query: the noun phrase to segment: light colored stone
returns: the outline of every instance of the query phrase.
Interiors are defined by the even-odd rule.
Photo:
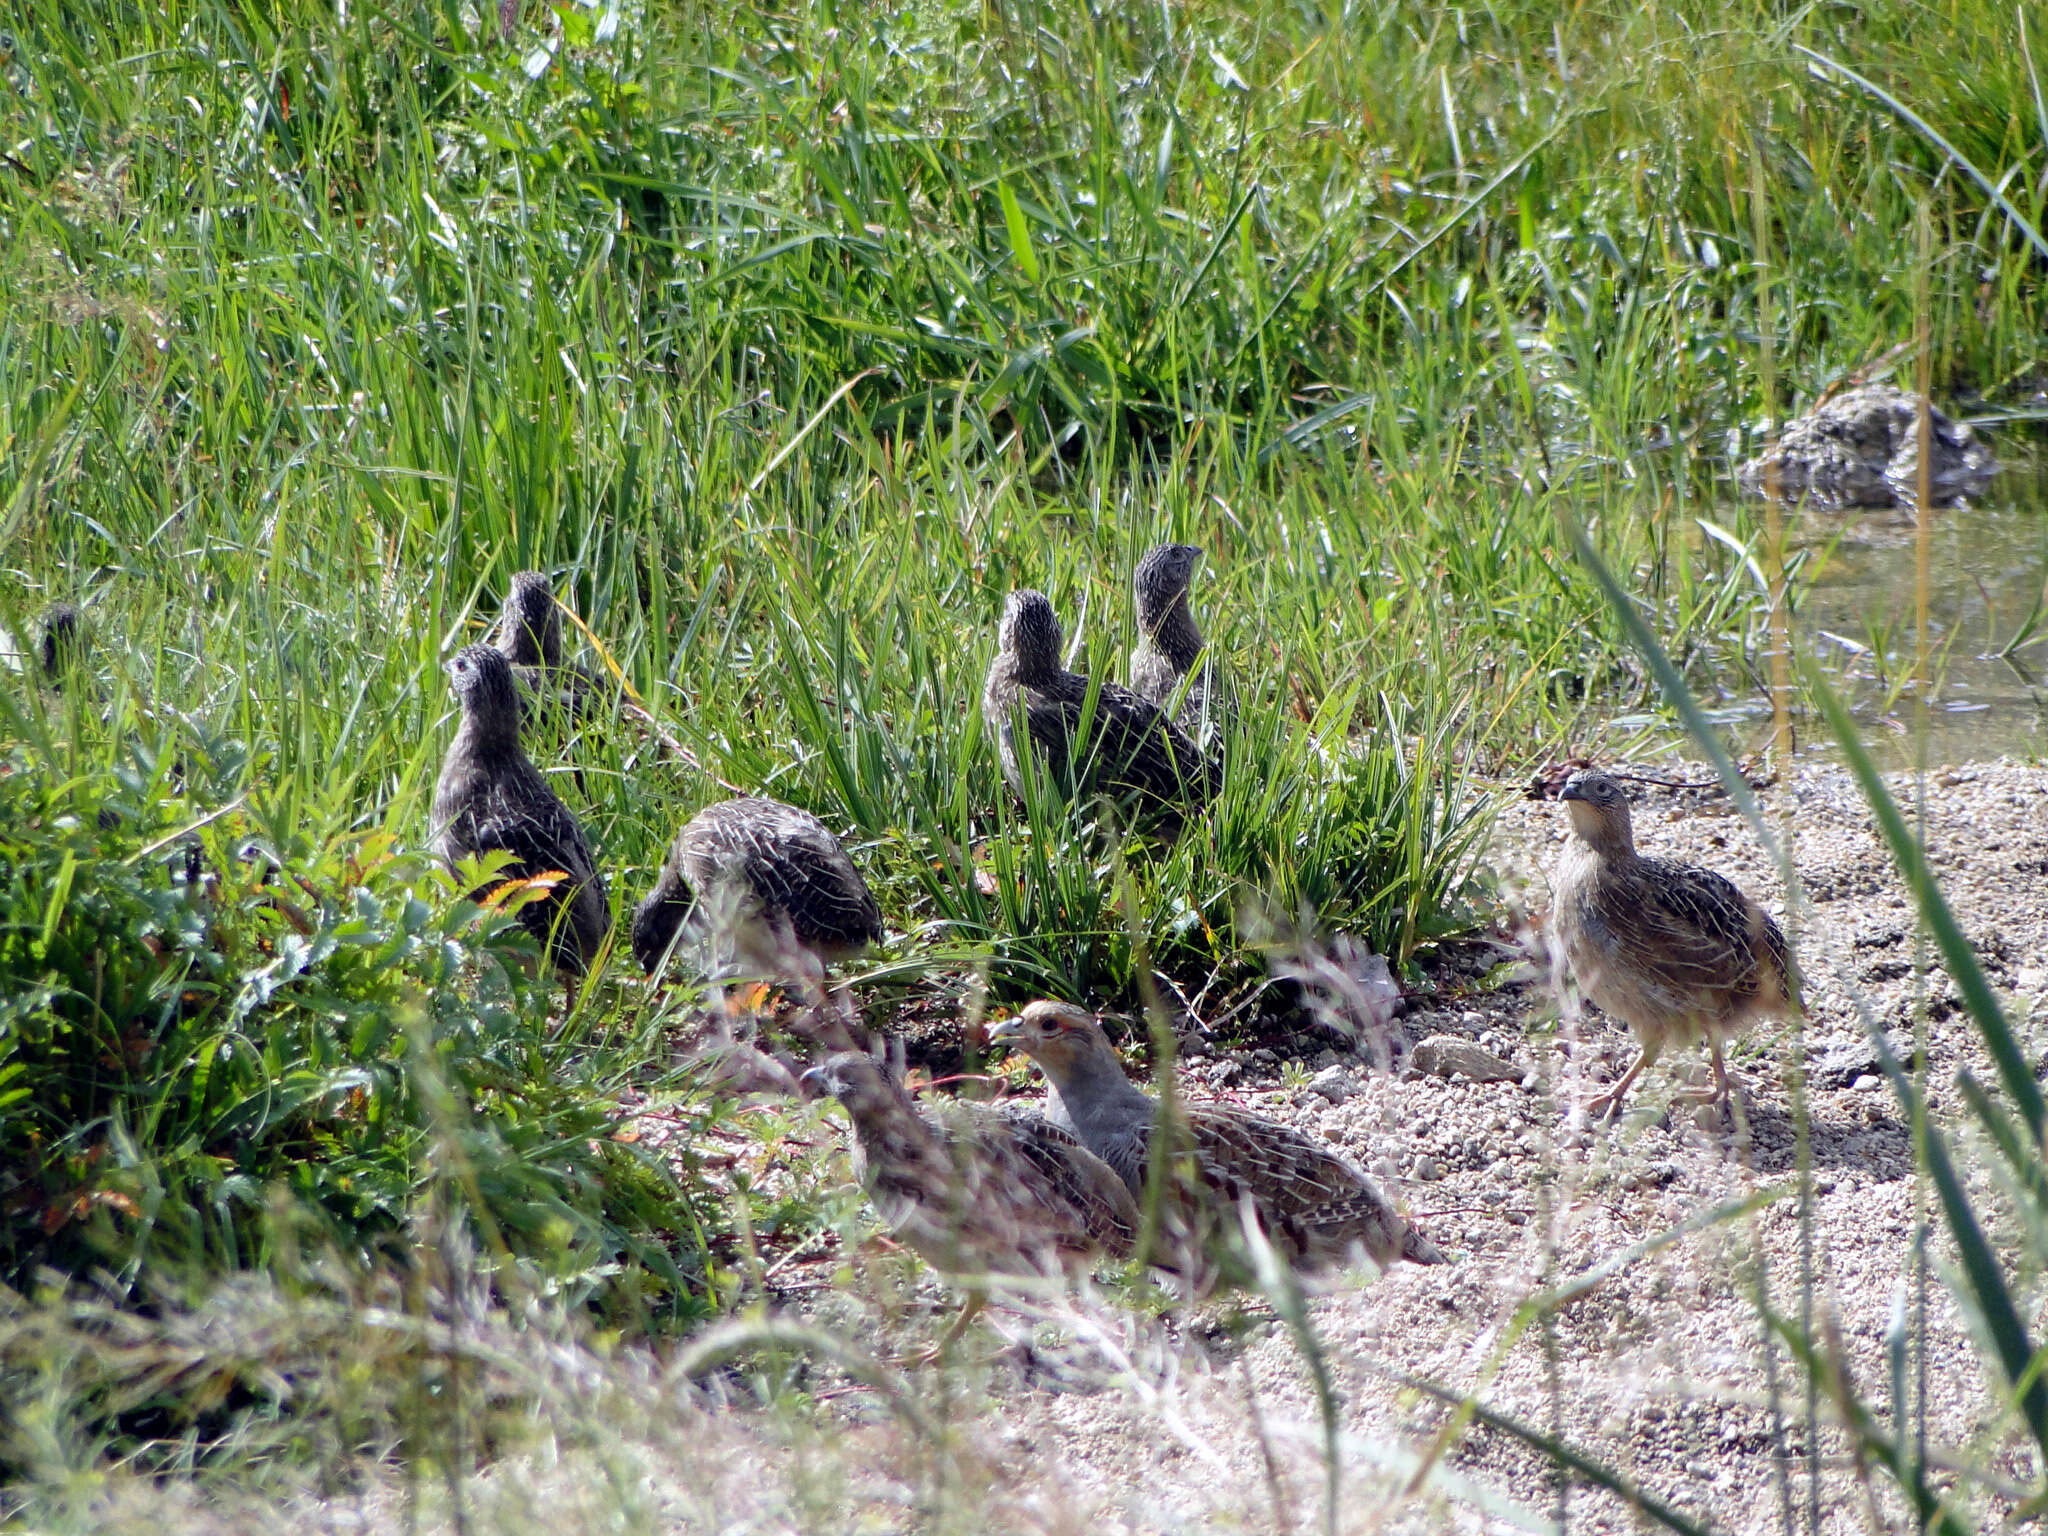
[[[1332,1104],[1341,1104],[1361,1091],[1359,1085],[1341,1066],[1331,1065],[1318,1072],[1309,1082],[1307,1091],[1328,1100]]]
[[[1520,1081],[1524,1075],[1524,1069],[1487,1050],[1473,1041],[1457,1036],[1440,1035],[1430,1037],[1417,1045],[1411,1055],[1412,1064],[1419,1071],[1446,1079],[1461,1076],[1476,1082]]]

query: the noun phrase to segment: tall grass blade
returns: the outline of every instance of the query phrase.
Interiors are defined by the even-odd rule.
[[[1932,125],[1886,89],[1836,59],[1796,42],[1792,47],[1826,69],[1833,71],[1875,98],[1937,148],[1981,189],[2025,241],[2043,258],[2048,258],[2048,241],[2039,229],[2005,194],[2002,187],[1938,132]]]

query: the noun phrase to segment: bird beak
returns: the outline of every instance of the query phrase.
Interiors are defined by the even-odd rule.
[[[1012,1016],[998,1021],[986,1027],[986,1037],[991,1042],[999,1040],[1015,1040],[1020,1037],[1023,1031],[1023,1020],[1021,1016]]]
[[[1560,792],[1559,799],[1565,801],[1584,801],[1588,799],[1575,783],[1567,782]]]
[[[826,1070],[822,1065],[806,1070],[798,1079],[799,1086],[807,1098],[818,1098],[826,1094],[825,1081]]]

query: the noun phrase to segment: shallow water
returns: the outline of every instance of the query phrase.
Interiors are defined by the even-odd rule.
[[[2048,454],[2007,435],[1997,443],[2004,466],[1980,504],[1936,511],[1931,542],[1929,605],[1932,688],[1927,692],[1925,762],[1932,765],[2014,756],[2048,757]],[[1808,551],[1807,588],[1795,611],[1794,644],[1801,657],[1815,658],[1852,704],[1868,742],[1888,769],[1915,765],[1921,712],[1917,667],[1914,512],[1908,510],[1799,513],[1788,529],[1790,549]],[[1769,704],[1759,696],[1709,711],[1739,754],[1763,746],[1769,730]],[[1835,752],[1823,722],[1808,712],[1795,720],[1799,751],[1827,757]]]

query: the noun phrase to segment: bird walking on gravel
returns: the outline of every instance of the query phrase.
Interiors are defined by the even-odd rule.
[[[600,686],[599,676],[577,662],[565,660],[561,612],[548,577],[537,570],[516,573],[489,643],[507,658],[527,700],[542,711],[558,707],[574,718]]]
[[[521,704],[511,662],[491,644],[476,644],[459,651],[447,667],[461,709],[461,723],[444,759],[434,796],[432,816],[436,849],[448,862],[503,851],[513,857],[502,879],[533,879],[552,874],[562,878],[546,898],[523,906],[518,918],[546,947],[559,973],[579,977],[596,955],[612,923],[605,887],[580,825],[526,757],[520,743]]]
[[[1724,1105],[1731,1094],[1721,1044],[1757,1019],[1797,1012],[1796,979],[1782,930],[1761,907],[1724,876],[1701,867],[1636,852],[1629,802],[1619,783],[1604,773],[1586,769],[1571,775],[1561,791],[1574,836],[1555,870],[1553,927],[1579,990],[1605,1012],[1629,1024],[1641,1045],[1637,1059],[1618,1082],[1589,1106],[1596,1118],[1616,1112],[1639,1074],[1671,1043],[1706,1042],[1715,1084],[1708,1093],[1682,1095]]]
[[[934,1354],[959,1337],[987,1300],[988,1277],[1004,1275],[1052,1279],[1075,1275],[1102,1261],[1128,1258],[1139,1232],[1139,1212],[1123,1181],[1069,1132],[1047,1121],[956,1101],[931,1114],[923,1111],[903,1086],[864,1053],[843,1050],[804,1075],[804,1083],[838,1099],[853,1121],[853,1168],[879,1214],[897,1237],[930,1265],[968,1289],[969,1302]]]
[[[680,932],[711,939],[734,960],[760,976],[794,976],[818,982],[829,966],[852,958],[885,936],[881,913],[873,894],[831,830],[809,812],[766,797],[741,797],[705,806],[678,833],[653,889],[637,907],[632,924],[632,949],[643,969],[652,975]]]
[[[1343,1264],[1361,1250],[1382,1268],[1401,1258],[1422,1265],[1446,1261],[1430,1238],[1408,1223],[1365,1174],[1339,1155],[1301,1133],[1229,1105],[1178,1102],[1174,1135],[1185,1158],[1166,1171],[1165,1209],[1177,1230],[1168,1234],[1168,1252],[1185,1275],[1206,1269],[1204,1251],[1239,1225],[1246,1204],[1274,1249],[1291,1263],[1307,1269]],[[1161,1126],[1161,1104],[1129,1081],[1097,1019],[1083,1008],[1043,999],[991,1027],[990,1039],[1008,1041],[1032,1059],[1048,1080],[1047,1119],[1068,1130],[1116,1172],[1139,1202],[1145,1200]]]
[[[1141,559],[1133,578],[1139,639],[1130,659],[1131,691],[1162,709],[1171,707],[1178,693],[1181,701],[1174,713],[1175,723],[1197,740],[1222,701],[1215,690],[1212,663],[1205,653],[1205,641],[1189,610],[1189,590],[1203,550],[1188,544],[1164,543],[1154,547]]]
[[[1062,659],[1063,631],[1047,596],[1026,589],[1009,595],[1001,625],[999,650],[986,676],[983,700],[984,720],[995,735],[1005,779],[1020,798],[1024,794],[1026,753],[1036,751],[1063,777],[1072,764],[1075,792],[1134,798],[1149,812],[1203,805],[1214,791],[1214,769],[1180,728],[1152,703],[1110,681],[1098,684],[1065,668]],[[1079,740],[1091,687],[1096,694],[1085,740]],[[1016,740],[1016,715],[1021,708],[1027,741]]]

